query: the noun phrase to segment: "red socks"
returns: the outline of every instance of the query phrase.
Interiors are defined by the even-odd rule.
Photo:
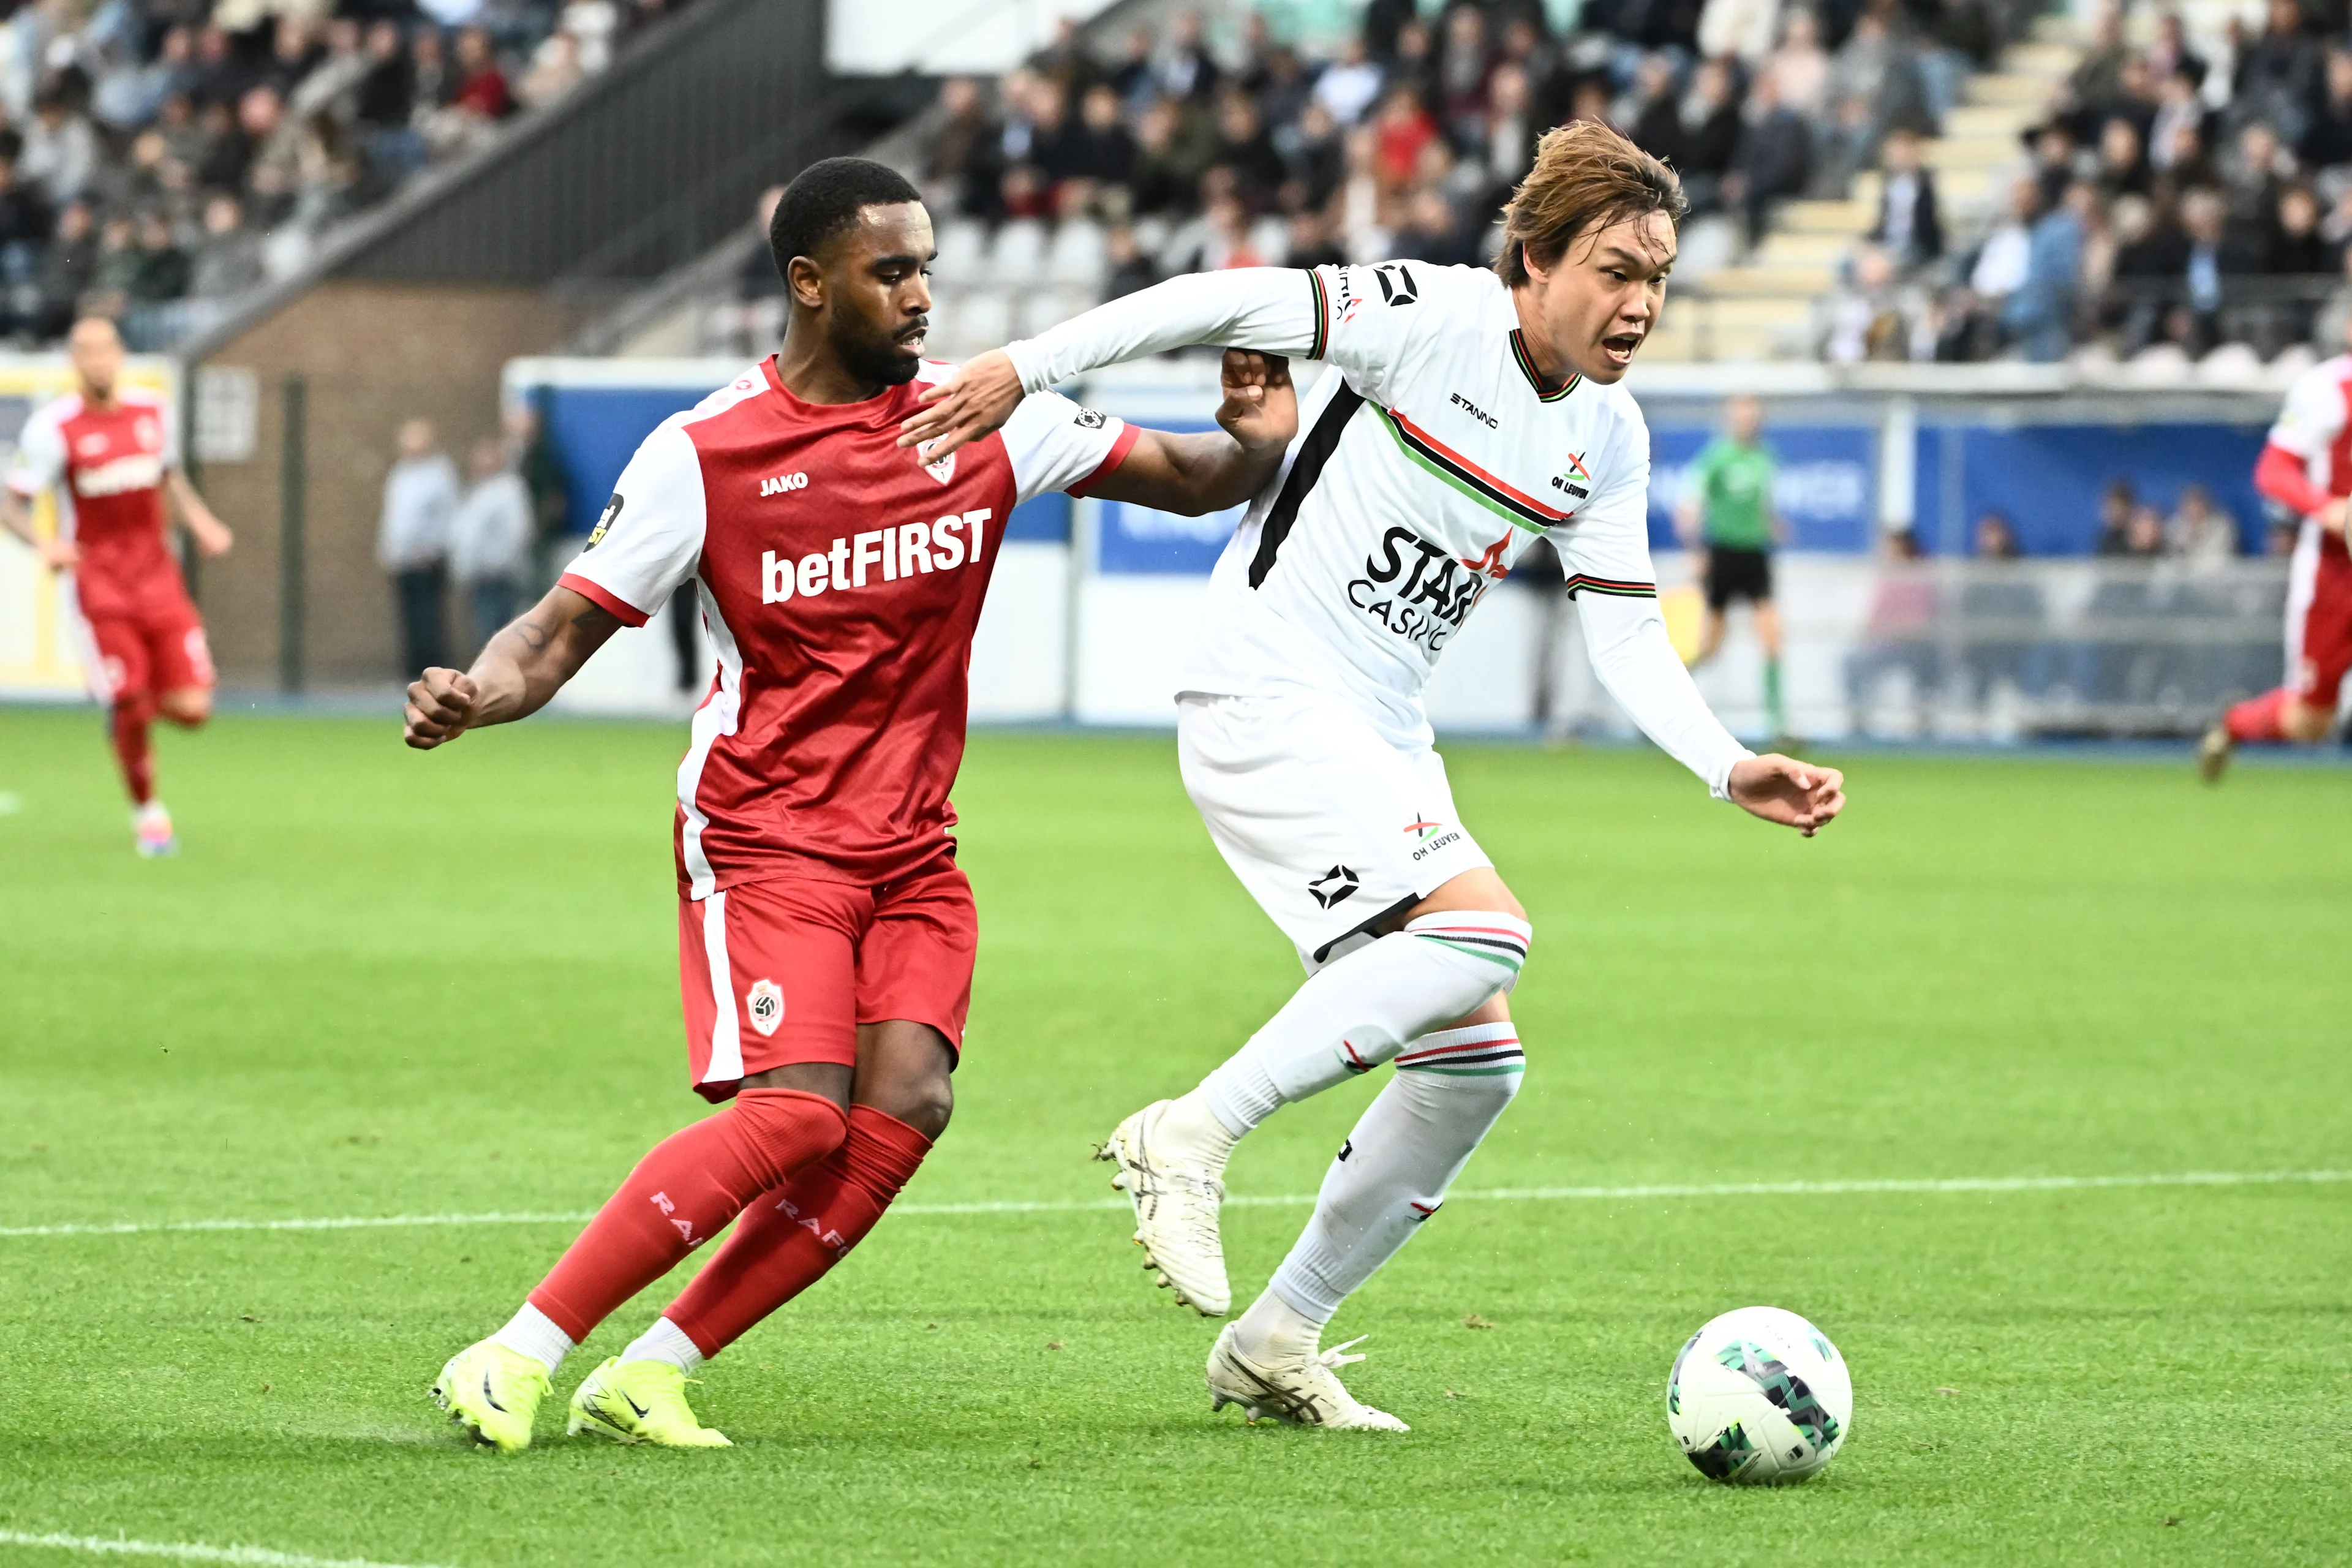
[[[838,1106],[821,1096],[789,1089],[746,1089],[725,1110],[677,1132],[648,1153],[529,1299],[577,1343],[606,1316],[667,1271],[765,1192],[782,1185],[841,1146],[850,1125]]]
[[[847,1136],[828,1159],[751,1205],[732,1236],[663,1315],[710,1357],[822,1277],[869,1232],[922,1162],[932,1143],[912,1127],[866,1105],[851,1106]]]
[[[2281,721],[2283,710],[2291,694],[2283,687],[2232,705],[2225,714],[2224,724],[2231,739],[2239,742],[2278,742],[2285,739]]]
[[[146,805],[153,798],[154,763],[150,737],[152,709],[142,701],[117,702],[110,714],[110,736],[127,789],[135,805]]]

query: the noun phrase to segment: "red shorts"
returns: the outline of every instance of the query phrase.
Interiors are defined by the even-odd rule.
[[[942,861],[880,888],[787,878],[740,885],[698,901],[680,900],[679,923],[681,985],[693,1086],[714,1102],[733,1097],[741,1079],[785,1065],[814,1062],[856,1065],[857,1026],[901,1018],[934,1026],[960,1052],[969,1009],[977,940],[977,915],[968,879],[951,861]]]
[[[92,678],[100,696],[111,704],[191,688],[211,689],[216,678],[201,619],[191,605],[137,617],[107,617],[89,621],[99,660]]]
[[[2290,654],[2289,684],[2300,704],[2334,712],[2343,681],[2352,668],[2352,559],[2340,537],[2323,535],[2315,552],[2299,553],[2291,574],[2289,616]]]

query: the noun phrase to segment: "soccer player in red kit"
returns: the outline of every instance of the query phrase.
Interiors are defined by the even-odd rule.
[[[172,415],[162,397],[118,386],[125,353],[112,321],[94,316],[76,323],[68,341],[79,388],[34,413],[20,436],[18,454],[0,495],[0,523],[37,550],[51,571],[71,573],[92,686],[110,707],[111,738],[133,805],[134,844],[142,856],[168,855],[177,846],[170,818],[155,792],[150,727],[156,717],[192,730],[208,719],[215,677],[203,624],[167,544],[167,489],[200,552],[215,557],[229,550],[232,539],[181,471]],[[46,489],[56,494],[59,530],[54,539],[37,539],[26,502]]]
[[[1220,433],[1181,436],[1139,429],[1048,394],[1029,398],[997,435],[928,465],[895,445],[922,388],[952,373],[922,358],[933,232],[916,189],[883,164],[840,158],[812,165],[784,193],[770,228],[791,311],[782,350],[650,435],[629,463],[583,553],[533,611],[499,635],[467,673],[431,668],[410,689],[405,737],[421,749],[535,711],[618,626],[639,625],[683,583],[694,584],[719,661],[679,770],[676,828],[681,976],[693,1087],[725,1106],[648,1153],[505,1328],[450,1360],[432,1392],[479,1443],[520,1449],[561,1360],[604,1319],[741,1214],[733,1235],[650,1330],[589,1375],[572,1397],[567,1430],[686,1447],[725,1444],[685,1403],[685,1375],[828,1270],[873,1226],[946,1125],[969,998],[977,928],[970,888],[956,862],[950,790],[963,752],[970,644],[1009,513],[1029,497],[1060,489],[1198,514],[1239,503],[1269,480],[1297,423],[1283,362],[1228,354]]]

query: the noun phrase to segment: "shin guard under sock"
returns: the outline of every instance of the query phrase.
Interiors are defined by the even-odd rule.
[[[1466,1016],[1515,984],[1531,939],[1531,927],[1521,919],[1493,911],[1445,911],[1425,915],[1326,966],[1307,980],[1269,1023],[1202,1083],[1201,1093],[1218,1120],[1236,1136],[1252,1130],[1278,1106],[1308,1097],[1391,1059],[1407,1041]]]
[[[852,1105],[847,1137],[831,1155],[784,1187],[763,1194],[747,1211],[734,1232],[664,1315],[709,1357],[820,1279],[867,1235],[931,1148],[931,1142],[912,1127],[866,1105]]]
[[[744,1089],[728,1108],[677,1132],[649,1152],[528,1300],[575,1342],[584,1340],[596,1324],[726,1226],[751,1201],[834,1152],[845,1137],[846,1121],[841,1108],[824,1097],[793,1089]]]
[[[1436,1212],[1451,1184],[1517,1090],[1524,1062],[1514,1025],[1507,1022],[1449,1030],[1423,1037],[1398,1058],[1394,1078],[1367,1109],[1328,1172],[1307,1226],[1268,1288],[1304,1317],[1321,1324]]]

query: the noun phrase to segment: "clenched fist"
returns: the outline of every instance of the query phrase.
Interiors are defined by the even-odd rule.
[[[429,750],[457,738],[473,721],[480,695],[475,681],[464,673],[449,668],[429,668],[407,689],[404,740],[412,749]]]

